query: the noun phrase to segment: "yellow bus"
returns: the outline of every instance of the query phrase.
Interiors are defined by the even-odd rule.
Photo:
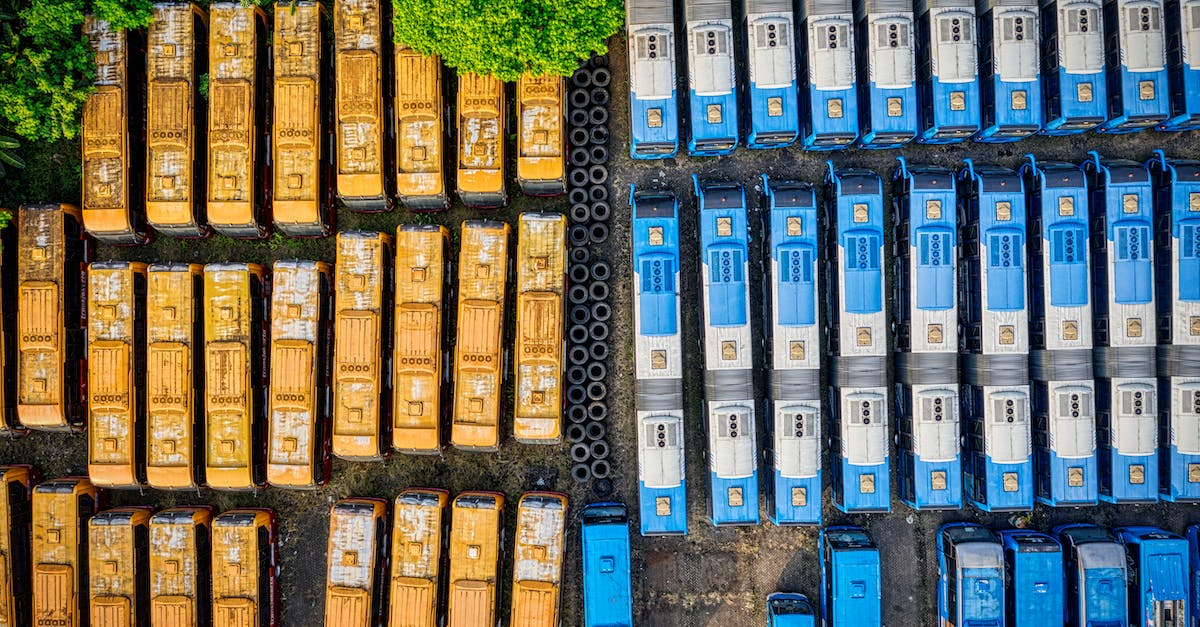
[[[45,204],[24,206],[18,211],[17,314],[17,418],[23,426],[36,429],[61,431],[82,429],[86,420],[86,303],[82,299],[92,247],[84,235],[78,208],[71,205]]]
[[[389,624],[410,627],[436,627],[438,616],[438,602],[444,582],[440,575],[445,556],[443,552],[444,529],[448,519],[446,510],[450,493],[440,489],[415,488],[405,490],[398,495],[394,502],[391,560],[390,613]]]
[[[462,492],[454,499],[451,518],[451,529],[449,545],[449,576],[448,627],[472,627],[495,624],[500,596],[499,589],[500,585],[499,570],[503,560],[502,549],[504,496],[496,492]]]
[[[275,516],[271,509],[239,508],[221,514],[212,521],[212,569],[213,627],[276,627],[278,623],[278,596],[277,581],[278,573]]]
[[[397,198],[411,211],[434,211],[447,209],[449,201],[445,182],[446,164],[442,69],[440,57],[433,55],[423,55],[409,47],[397,42],[395,54],[395,110],[397,178],[396,183]]]
[[[212,509],[207,506],[183,506],[163,510],[152,517],[150,524],[150,598],[151,622],[154,627],[180,627],[211,625],[212,576],[211,565],[211,531]]]
[[[499,449],[504,367],[504,321],[508,260],[507,252],[510,227],[505,222],[478,220],[469,220],[462,223],[459,269],[451,441],[454,446],[467,450],[494,451]]]
[[[263,9],[252,4],[237,0],[214,2],[209,7],[210,27],[208,109],[208,152],[207,215],[209,223],[216,231],[234,238],[261,238],[267,236],[270,208],[268,150],[270,143],[269,106],[270,39],[267,15]]]
[[[556,627],[560,624],[559,616],[566,524],[567,499],[565,495],[551,492],[527,492],[518,501],[514,549],[514,565],[510,624],[526,627]]]
[[[149,486],[158,489],[195,489],[203,484],[204,457],[203,420],[204,363],[203,338],[204,329],[203,268],[200,264],[150,264],[147,273],[147,320],[146,341],[147,348],[146,395],[147,414],[146,431],[146,479]]]
[[[146,210],[147,222],[162,234],[178,237],[205,237],[210,231],[205,215],[206,181],[204,152],[207,108],[201,100],[201,79],[208,71],[208,52],[207,17],[199,5],[189,2],[155,2],[147,37]]]
[[[149,627],[149,614],[149,522],[154,510],[150,507],[128,506],[115,508],[98,513],[89,520],[87,537],[90,580],[90,623],[97,626]]]
[[[564,362],[564,301],[566,286],[566,239],[567,223],[564,215],[555,213],[522,213],[519,220],[517,241],[516,314],[516,339],[514,353],[515,388],[514,437],[518,442],[555,444],[561,440],[561,415]]]
[[[444,382],[442,328],[444,313],[444,301],[448,279],[446,252],[449,232],[443,227],[434,225],[399,225],[396,234],[395,291],[395,345],[393,361],[394,375],[393,448],[402,452],[422,454],[435,454],[441,451],[440,426],[443,409]]]
[[[329,525],[327,573],[324,624],[342,627],[365,627],[383,624],[385,605],[382,599],[386,593],[388,546],[387,501],[375,498],[352,498],[339,501],[332,506]]]
[[[334,408],[332,448],[334,454],[345,459],[366,461],[382,459],[386,445],[384,429],[390,427],[391,389],[390,371],[392,330],[391,301],[393,294],[392,272],[393,238],[385,233],[355,231],[338,233],[336,242],[335,341],[333,360],[333,388]]]
[[[273,486],[314,489],[326,480],[329,463],[329,405],[331,401],[329,371],[332,337],[332,270],[328,263],[316,261],[276,261],[272,273],[271,335],[267,482]]]
[[[332,133],[332,72],[325,32],[327,15],[324,5],[313,0],[282,1],[275,5],[273,152],[273,204],[274,222],[281,232],[294,237],[322,237],[331,233],[334,208],[333,190],[335,166],[328,133]]]
[[[388,179],[392,169],[393,148],[390,144],[390,124],[385,113],[387,83],[383,80],[385,56],[385,7],[390,7],[390,0],[336,0],[334,22],[335,53],[336,57],[337,189],[340,200],[351,210],[367,212],[385,211],[391,208]]]
[[[264,366],[267,345],[265,311],[269,288],[260,265],[247,263],[206,264],[204,272],[205,316],[205,400],[206,430],[205,473],[208,486],[219,489],[241,490],[254,489],[263,485],[266,441],[265,426],[267,375]]]
[[[138,262],[94,262],[89,267],[87,304],[89,313],[87,338],[88,368],[88,474],[94,486],[106,488],[135,488],[144,482],[145,439],[141,435],[145,425],[146,405],[142,378],[146,373],[145,330],[146,265]]]
[[[89,234],[98,240],[114,245],[138,245],[149,241],[145,221],[145,154],[141,148],[144,117],[143,101],[145,40],[141,32],[114,29],[106,22],[89,15],[85,20],[83,29],[95,54],[95,91],[88,95],[82,117],[82,219]]]
[[[86,535],[87,521],[99,508],[100,492],[84,477],[68,477],[41,483],[34,487],[32,501],[32,600],[35,625],[74,626],[88,624],[89,610],[89,578],[88,545]]]
[[[551,196],[565,193],[566,114],[566,80],[558,76],[534,76],[526,74],[521,76],[517,84],[517,118],[519,126],[517,137],[517,180],[523,192],[528,195],[541,196]]]
[[[504,175],[505,115],[504,84],[494,77],[465,73],[458,76],[457,109],[458,156],[456,185],[458,194],[467,207],[492,208],[505,206],[507,200]]]
[[[32,588],[29,576],[31,568],[31,491],[38,478],[37,473],[31,466],[21,465],[0,466],[0,625],[15,626],[32,624],[31,603]]]

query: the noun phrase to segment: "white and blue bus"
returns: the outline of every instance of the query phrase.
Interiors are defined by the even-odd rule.
[[[964,488],[968,502],[984,511],[1026,511],[1034,507],[1029,379],[1028,372],[1028,312],[1025,269],[1025,196],[1021,178],[1010,169],[984,165],[976,166],[968,159],[960,170],[958,182],[962,218],[960,222],[959,309],[963,327],[962,417],[966,439],[964,454]]]
[[[1005,575],[1002,545],[996,533],[986,527],[973,523],[957,522],[943,525],[938,531],[936,542],[939,574],[938,587],[938,612],[940,625],[1001,627],[1005,626]]]
[[[1008,586],[1006,597],[1006,613],[1010,625],[1019,625],[1023,627],[1061,627],[1065,616],[1064,575],[1062,548],[1056,539],[1043,533],[1027,529],[1007,529],[999,532],[1004,551]]]
[[[862,527],[848,526],[832,526],[820,528],[818,545],[821,552],[819,572],[821,591],[821,612],[824,627],[881,627],[882,584],[881,577],[881,562],[878,548],[868,533]]]
[[[626,508],[622,503],[605,502],[586,505],[581,512],[581,541],[585,627],[633,627],[630,536]]]
[[[976,20],[974,0],[915,0],[917,24],[917,79],[920,109],[920,142],[934,144],[958,143],[974,135],[980,129],[980,88],[978,78],[978,50],[976,44]]]
[[[1066,602],[1066,624],[1072,627],[1091,627],[1095,626],[1128,627],[1127,593],[1128,573],[1124,547],[1108,529],[1088,524],[1068,524],[1055,527],[1052,532],[1063,547]]]
[[[893,176],[894,243],[892,292],[895,308],[893,312],[897,440],[898,486],[901,501],[916,509],[960,509],[962,505],[962,469],[960,450],[958,339],[958,317],[956,275],[958,248],[955,173],[945,167],[909,164],[901,157]]]
[[[1101,0],[1041,0],[1042,82],[1045,116],[1042,133],[1048,135],[1065,135],[1081,133],[1094,128],[1106,120],[1106,86],[1103,24],[1101,20]]]
[[[1088,193],[1086,178],[1078,164],[1037,160],[1030,154],[1020,171],[1026,187],[1030,286],[1030,344],[1034,453],[1035,494],[1038,501],[1051,506],[1092,506],[1098,502],[1093,367],[1092,362],[1092,313],[1088,260],[1089,225],[1087,213]]]
[[[688,153],[694,156],[713,156],[731,154],[738,144],[738,103],[736,81],[732,9],[731,0],[684,0],[687,73],[689,84],[689,124]]]
[[[1155,186],[1156,246],[1155,282],[1158,320],[1159,468],[1159,497],[1168,501],[1200,501],[1200,161],[1169,159],[1159,150],[1147,164]]]
[[[1093,151],[1083,166],[1089,182],[1094,326],[1099,493],[1101,500],[1120,503],[1146,503],[1158,500],[1157,424],[1156,307],[1154,291],[1153,192],[1150,174],[1143,164],[1125,160],[1103,159]]]
[[[918,102],[916,82],[913,0],[856,0],[854,14],[857,49],[860,139],[858,144],[864,148],[896,148],[914,139],[918,131]]]
[[[748,95],[746,104],[749,110],[749,131],[747,135],[747,146],[751,148],[769,148],[785,146],[795,142],[799,134],[798,99],[796,72],[795,20],[792,0],[743,0],[746,32],[749,79],[746,84]]]
[[[1164,0],[1164,9],[1167,32],[1167,44],[1168,82],[1170,89],[1170,117],[1160,126],[1160,130],[1177,131],[1200,129],[1200,0]]]
[[[758,452],[756,442],[756,399],[753,380],[755,338],[751,328],[749,280],[749,232],[744,188],[738,183],[718,182],[703,183],[693,174],[700,226],[700,283],[702,287],[702,343],[704,355],[705,421],[708,443],[708,515],[714,525],[756,525],[759,521]]]
[[[673,192],[660,190],[639,192],[631,185],[634,326],[636,375],[635,396],[641,534],[646,535],[687,534],[686,484],[684,470],[683,364],[679,274],[680,266],[678,204]]]
[[[677,153],[679,125],[677,112],[675,46],[674,0],[626,0],[626,21],[629,61],[631,156],[636,159],[655,159],[672,157]]]
[[[1103,0],[1103,18],[1106,35],[1105,42],[1106,83],[1108,100],[1107,119],[1097,130],[1110,133],[1126,133],[1153,127],[1166,121],[1170,113],[1163,4],[1162,0]]]
[[[800,77],[801,142],[804,148],[811,150],[828,150],[845,148],[857,140],[859,131],[856,80],[855,41],[853,31],[853,11],[851,0],[800,0],[800,49],[805,68]]]
[[[1192,625],[1189,606],[1190,586],[1188,544],[1184,538],[1158,528],[1145,526],[1116,527],[1115,534],[1125,546],[1129,567],[1128,606],[1131,627],[1164,627],[1173,626],[1186,627]]]
[[[765,327],[770,330],[769,426],[772,436],[772,481],[768,506],[769,517],[776,524],[822,524],[822,427],[820,374],[822,365],[820,343],[821,324],[818,291],[820,245],[815,192],[809,184],[792,181],[772,181],[764,174],[763,183],[767,214],[769,253],[766,269],[766,280],[770,286]]]
[[[884,233],[883,183],[875,172],[859,169],[836,170],[829,162],[825,182],[824,220],[826,227],[825,319],[827,362],[832,372],[826,409],[833,422],[829,450],[838,457],[830,463],[834,506],[847,513],[891,511],[887,358],[887,319],[883,269]]]
[[[1037,0],[977,0],[979,27],[981,100],[982,104],[981,129],[976,138],[979,142],[1007,142],[1021,139],[1039,131],[1042,123],[1042,92],[1040,82],[1040,56]]]

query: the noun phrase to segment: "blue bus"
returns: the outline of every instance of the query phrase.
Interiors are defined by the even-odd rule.
[[[881,623],[881,565],[878,548],[865,530],[854,526],[831,526],[822,528],[819,534],[820,559],[821,613],[824,620],[824,627],[879,627]]]
[[[679,148],[676,85],[674,6],[673,0],[625,0],[629,64],[631,141],[629,154],[636,159],[655,159],[673,157]]]
[[[1195,0],[1165,0],[1163,5],[1167,32],[1166,48],[1168,69],[1168,83],[1170,91],[1170,116],[1160,128],[1162,130],[1177,131],[1200,129],[1200,9]]]
[[[1124,546],[1106,529],[1088,524],[1069,524],[1055,527],[1052,532],[1062,545],[1064,556],[1067,625],[1071,627],[1128,627],[1127,590],[1128,573]]]
[[[1045,113],[1042,133],[1048,135],[1065,135],[1081,133],[1094,128],[1106,120],[1106,91],[1103,25],[1101,21],[1101,0],[1041,0],[1042,84]]]
[[[687,534],[687,519],[684,447],[683,363],[679,273],[680,267],[678,202],[674,194],[666,190],[637,191],[631,184],[632,241],[635,361],[635,412],[637,431],[640,524],[642,535]]]
[[[801,142],[804,148],[811,150],[828,150],[844,148],[850,145],[857,139],[859,130],[856,84],[856,68],[853,32],[853,11],[850,0],[800,0],[800,48],[806,71],[800,73]]]
[[[768,501],[768,514],[775,524],[820,524],[822,511],[822,429],[820,376],[822,365],[820,345],[821,322],[817,282],[820,252],[816,198],[811,185],[790,181],[772,181],[764,174],[763,183],[767,214],[769,253],[765,279],[770,287],[764,327],[770,331],[769,423],[773,446],[771,495]]]
[[[1035,490],[1036,500],[1051,506],[1090,506],[1098,503],[1098,493],[1092,353],[1092,315],[1088,260],[1089,225],[1086,208],[1088,201],[1087,181],[1080,167],[1069,163],[1037,160],[1030,154],[1020,170],[1027,190],[1030,293],[1030,332]]]
[[[1103,0],[1103,16],[1105,32],[1106,85],[1108,92],[1108,118],[1097,130],[1101,132],[1114,133],[1132,132],[1156,126],[1164,122],[1170,114],[1169,95],[1169,84],[1167,75],[1163,4],[1161,0]]]
[[[829,162],[825,182],[824,222],[826,226],[825,324],[827,359],[832,369],[826,408],[833,424],[829,449],[839,456],[831,465],[833,502],[843,512],[889,512],[891,503],[888,411],[887,342],[887,319],[883,269],[884,229],[883,186],[877,173],[860,169],[835,170]]]
[[[1061,627],[1065,613],[1063,565],[1062,547],[1054,537],[1035,531],[1014,529],[1001,531],[1000,535],[1004,550],[1008,587],[1006,598],[1006,613],[1010,624],[1026,627]]]
[[[981,129],[975,139],[985,142],[1004,142],[1015,141],[1037,132],[1041,129],[1043,111],[1040,78],[1040,56],[1037,0],[979,0],[980,73],[982,110]]]
[[[732,6],[730,0],[684,0],[685,26],[689,88],[689,128],[688,153],[694,156],[713,156],[731,154],[738,144],[738,110],[733,32]]]
[[[1200,617],[1200,525],[1192,525],[1187,528],[1185,533],[1189,546],[1189,571],[1191,575],[1191,593],[1189,610],[1194,620]]]
[[[858,144],[864,148],[896,148],[912,140],[918,132],[918,103],[916,81],[913,3],[909,0],[857,0],[855,4],[855,25],[857,49],[860,139]]]
[[[964,425],[964,488],[968,502],[984,511],[1020,511],[1033,509],[1033,493],[1030,392],[1028,369],[1028,313],[1025,268],[1025,196],[1021,178],[1010,169],[984,165],[977,166],[967,159],[957,178],[963,219],[960,223],[959,309],[963,327],[962,419]]]
[[[793,4],[791,0],[743,0],[748,51],[749,79],[747,83],[750,128],[747,137],[747,146],[751,148],[769,148],[785,146],[794,142],[799,134],[798,96],[796,76],[796,48],[793,42],[795,33]]]
[[[1190,595],[1189,552],[1188,542],[1176,534],[1148,526],[1128,526],[1115,529],[1116,534],[1125,547],[1129,568],[1128,603],[1130,627],[1162,627],[1175,626],[1184,627],[1192,625],[1188,604]]]
[[[769,595],[767,599],[767,605],[768,627],[816,627],[816,618],[812,604],[803,594],[775,592]]]
[[[753,383],[755,339],[751,330],[749,282],[749,236],[745,193],[741,184],[722,182],[703,183],[693,174],[694,187],[699,209],[700,235],[700,281],[703,299],[701,332],[704,357],[705,397],[705,428],[708,440],[708,515],[714,525],[755,525],[759,523],[758,452],[756,442],[756,399]]]
[[[1200,161],[1169,159],[1160,151],[1155,151],[1155,157],[1146,163],[1155,187],[1156,245],[1155,287],[1158,321],[1159,465],[1160,498],[1169,501],[1200,501]]]
[[[1158,492],[1157,423],[1156,307],[1153,286],[1153,190],[1149,172],[1143,164],[1125,160],[1103,159],[1093,151],[1082,165],[1089,181],[1094,325],[1099,494],[1102,500],[1123,503],[1156,501]]]
[[[943,525],[938,532],[936,542],[939,575],[938,586],[938,603],[939,625],[1004,627],[1005,623],[1005,579],[1003,550],[998,536],[989,528],[973,523],[957,522]]]
[[[960,438],[958,372],[958,318],[956,276],[958,250],[955,172],[938,166],[910,165],[901,156],[893,177],[895,252],[893,256],[893,339],[896,381],[898,483],[901,501],[916,509],[960,509],[962,505],[962,466],[960,456]]]
[[[626,509],[622,503],[605,502],[586,505],[582,511],[581,535],[583,572],[584,626],[589,627],[633,627],[630,539]]]
[[[962,142],[980,130],[980,88],[978,78],[978,54],[976,44],[975,0],[915,0],[915,8],[917,23],[917,80],[920,109],[920,133],[917,139],[921,143],[941,144]]]

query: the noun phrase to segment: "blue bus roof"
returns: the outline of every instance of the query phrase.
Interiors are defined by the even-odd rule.
[[[712,326],[740,326],[748,323],[748,278],[745,273],[748,260],[748,238],[745,193],[740,184],[715,183],[701,184],[697,178],[695,184],[701,212],[700,226],[703,263],[709,275],[708,302],[705,307]]]
[[[600,503],[586,506],[582,514],[582,539],[585,621],[587,627],[633,627],[629,531],[625,506],[619,503]]]
[[[637,306],[641,333],[649,336],[674,335],[680,331],[677,316],[679,254],[677,200],[671,192],[663,191],[650,194],[630,194],[635,221],[649,224],[649,229],[635,229],[633,246],[637,279]]]
[[[1043,624],[1048,625],[1061,624],[1061,618],[1064,614],[1063,581],[1062,577],[1063,567],[1061,547],[1056,539],[1043,533],[1025,530],[1007,530],[1001,532],[1010,574],[1010,593],[1013,618],[1019,625],[1030,625]]]

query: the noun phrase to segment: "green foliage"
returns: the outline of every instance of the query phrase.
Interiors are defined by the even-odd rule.
[[[570,75],[588,56],[607,53],[605,41],[622,26],[624,14],[622,0],[393,0],[394,39],[426,54],[439,54],[445,64],[460,71],[491,75],[505,81],[514,81],[525,73],[537,75]]]
[[[20,146],[17,140],[7,136],[0,135],[0,179],[6,175],[5,163],[16,169],[22,169],[26,166],[24,160],[15,152]]]
[[[201,97],[207,101],[209,96],[210,80],[210,76],[208,73],[204,73],[199,77],[198,90]]]
[[[53,202],[79,203],[81,194],[81,161],[78,142],[62,140],[55,142],[22,142],[19,152],[27,166],[18,172],[8,167],[6,175],[0,178],[0,207],[15,208],[26,203]]]
[[[0,209],[0,230],[7,228],[10,224],[13,217],[13,213],[7,209]]]

